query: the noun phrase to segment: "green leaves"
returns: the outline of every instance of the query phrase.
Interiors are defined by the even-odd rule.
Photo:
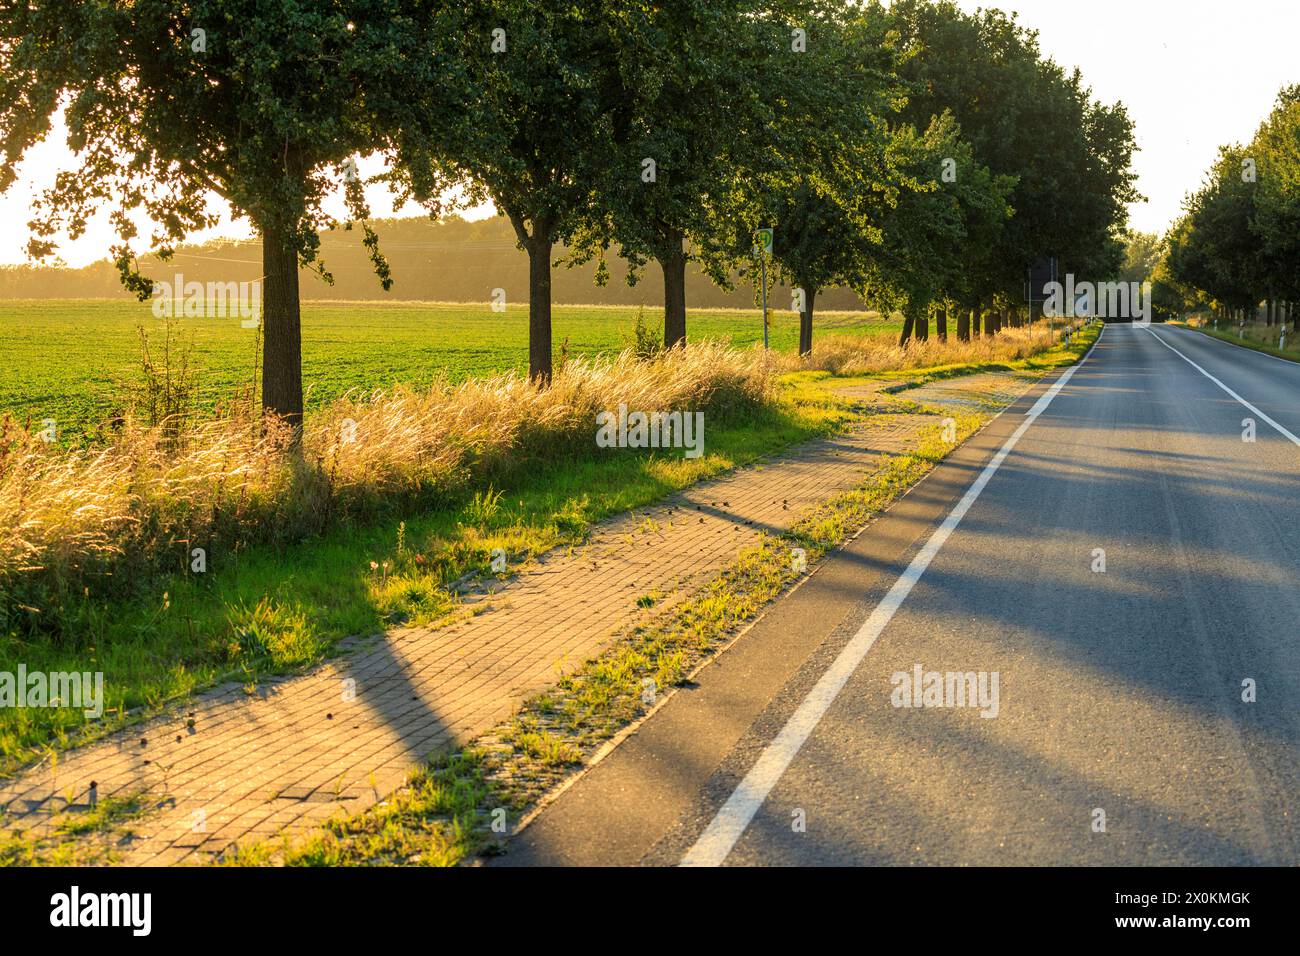
[[[1260,260],[1265,270],[1262,283],[1263,291],[1292,301],[1300,297],[1300,85],[1281,90],[1274,109],[1257,134],[1248,152],[1255,158],[1258,165],[1258,190],[1254,197],[1254,212],[1249,228],[1262,245]]]
[[[1271,233],[1270,217],[1286,207],[1274,204],[1277,192],[1265,199],[1260,180],[1280,171],[1269,154],[1269,163],[1261,165],[1258,158],[1267,152],[1258,142],[1269,135],[1262,131],[1250,147],[1223,147],[1203,186],[1186,200],[1186,217],[1171,231],[1169,238],[1169,267],[1174,278],[1208,294],[1213,299],[1230,307],[1253,309],[1263,293],[1272,294],[1287,283],[1284,269],[1286,237]],[[1268,207],[1261,221],[1262,207]]]
[[[740,173],[732,198],[736,206],[735,224],[717,236],[718,258],[729,258],[744,276],[751,270],[753,230],[763,226],[776,226],[775,261],[779,278],[805,291],[805,324],[811,323],[811,304],[817,292],[833,284],[862,289],[884,237],[880,226],[886,211],[895,203],[904,179],[889,156],[890,118],[902,90],[895,73],[897,55],[887,35],[888,23],[880,5],[872,3],[858,10],[834,4],[809,7],[788,21],[762,24],[761,94],[772,112],[756,124],[756,135],[738,161]],[[801,52],[793,51],[789,23],[799,23],[807,36]],[[805,329],[805,344],[811,343],[811,327]]]
[[[1079,73],[1068,74],[1041,55],[1036,36],[996,9],[967,15],[949,1],[896,0],[891,9],[901,40],[913,53],[900,71],[911,89],[905,117],[920,130],[934,117],[950,110],[970,148],[975,165],[1014,180],[1009,202],[1014,212],[986,254],[974,266],[969,290],[978,297],[998,293],[1019,298],[1027,265],[1046,254],[1059,256],[1063,268],[1079,273],[1109,274],[1116,266],[1114,237],[1126,221],[1126,205],[1137,198],[1130,166],[1134,146],[1132,124],[1121,105],[1109,106],[1092,101]]]
[[[14,106],[0,115],[8,165],[0,186],[12,179],[12,165],[45,132],[61,98],[65,103],[70,142],[81,166],[40,199],[34,233],[47,238],[63,227],[76,234],[101,205],[115,208],[122,263],[133,261],[133,213],[143,211],[161,227],[149,238],[152,248],[166,248],[218,219],[203,199],[210,190],[229,202],[235,215],[249,216],[261,229],[273,226],[297,238],[297,251],[309,261],[315,248],[308,236],[331,223],[320,202],[336,185],[334,169],[348,157],[384,146],[372,105],[403,99],[413,79],[403,74],[401,4],[384,0],[306,4],[249,0],[140,0],[130,3],[94,0],[79,4],[34,4],[6,11],[0,21],[0,39],[23,68],[5,70],[2,80]]]
[[[615,59],[616,111],[608,140],[600,144],[610,152],[598,165],[599,204],[586,212],[574,237],[579,258],[600,254],[614,243],[633,264],[678,253],[684,236],[702,251],[715,248],[714,236],[731,224],[736,210],[738,175],[764,147],[760,139],[772,116],[770,94],[780,86],[764,67],[775,51],[767,6],[750,0],[673,0],[623,17],[624,28],[610,52]],[[639,175],[648,160],[653,162],[654,179]]]

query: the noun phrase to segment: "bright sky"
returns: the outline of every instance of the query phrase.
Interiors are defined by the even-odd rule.
[[[1201,181],[1220,144],[1249,140],[1283,85],[1300,83],[1300,62],[1295,55],[1295,40],[1300,34],[1300,4],[1293,0],[1255,0],[1249,3],[1206,0],[1011,0],[999,3],[958,0],[965,10],[987,5],[1018,12],[1020,23],[1038,30],[1043,51],[1065,67],[1079,66],[1098,99],[1124,102],[1136,124],[1138,189],[1149,199],[1130,208],[1133,227],[1159,233],[1178,215],[1184,195]],[[20,168],[21,179],[0,200],[0,263],[24,262],[31,196],[52,182],[55,171],[70,164],[59,130],[30,153]],[[113,235],[104,214],[77,243],[60,243],[61,256],[71,265],[80,266],[105,256]],[[219,236],[249,237],[249,227],[229,221],[198,240]],[[378,188],[370,196],[375,216],[393,214],[385,189]],[[362,175],[378,170],[375,164],[361,164]],[[336,199],[330,211],[342,216],[342,203]]]

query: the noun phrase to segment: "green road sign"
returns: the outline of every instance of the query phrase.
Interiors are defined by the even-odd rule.
[[[756,234],[756,244],[764,253],[771,254],[773,250],[773,228],[760,228]]]

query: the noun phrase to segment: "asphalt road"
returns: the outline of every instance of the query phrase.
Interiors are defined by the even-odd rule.
[[[501,864],[700,864],[711,865],[1300,864],[1300,403],[1300,367],[1175,328],[1112,325],[1084,363],[1020,401],[764,617],[756,626],[513,839]],[[949,673],[983,679],[984,706],[944,695]],[[898,706],[920,670],[921,707]],[[942,676],[936,698],[930,671]]]

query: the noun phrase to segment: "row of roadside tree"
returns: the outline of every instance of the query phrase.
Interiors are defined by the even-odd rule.
[[[1295,305],[1300,299],[1300,85],[1281,90],[1274,107],[1248,144],[1223,146],[1203,185],[1186,199],[1184,214],[1166,235],[1163,261],[1155,274],[1170,300],[1181,304],[1181,309],[1205,308],[1224,321],[1254,321],[1261,313],[1268,326],[1289,323],[1296,319]]]
[[[832,285],[853,288],[873,307],[904,315],[903,341],[950,333],[964,339],[1019,322],[1027,267],[1050,255],[1080,274],[1109,278],[1121,264],[1126,204],[1134,200],[1132,125],[1122,105],[1096,102],[1077,71],[1067,72],[1041,54],[1035,34],[996,10],[966,14],[949,2],[813,0],[335,0],[306,4],[292,0],[24,0],[0,10],[0,189],[15,183],[20,159],[63,118],[76,161],[35,204],[30,254],[51,257],[62,232],[77,235],[100,209],[109,208],[119,237],[110,252],[127,287],[145,298],[153,288],[136,261],[142,245],[164,257],[188,236],[217,222],[221,203],[256,226],[263,243],[263,405],[295,422],[303,415],[299,268],[331,277],[319,254],[321,229],[359,226],[379,283],[387,289],[392,277],[370,217],[357,158],[383,156],[381,181],[437,218],[490,198],[530,257],[529,375],[543,384],[551,378],[551,276],[559,243],[575,261],[603,261],[615,251],[631,264],[631,281],[653,260],[663,274],[666,346],[686,340],[685,269],[690,258],[724,286],[754,268],[756,231],[774,229],[771,264],[779,278],[802,291],[800,351],[811,351],[816,294]],[[349,221],[336,224],[324,203],[342,188]],[[147,238],[136,233],[142,215],[154,224]]]

